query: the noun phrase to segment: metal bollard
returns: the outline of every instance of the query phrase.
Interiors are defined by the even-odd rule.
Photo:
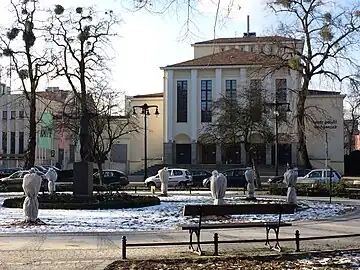
[[[189,194],[191,194],[192,190],[191,191],[191,186],[189,186]]]
[[[214,237],[213,235],[214,241],[214,256],[218,256],[218,242],[219,238],[218,233],[214,233]]]
[[[296,251],[296,252],[300,252],[300,235],[299,230],[296,230],[295,235]]]
[[[135,186],[135,195],[137,192],[137,186]]]
[[[126,259],[126,245],[127,241],[126,236],[122,236],[122,259]]]

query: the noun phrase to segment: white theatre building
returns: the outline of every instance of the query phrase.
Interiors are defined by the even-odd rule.
[[[260,37],[245,35],[241,38],[222,38],[193,44],[194,59],[160,68],[164,71],[164,138],[163,158],[165,164],[220,164],[229,163],[247,165],[249,161],[243,145],[236,145],[226,149],[219,144],[200,144],[199,139],[202,135],[203,125],[213,120],[210,110],[213,101],[217,100],[221,96],[230,93],[237,94],[249,88],[256,96],[256,91],[264,89],[277,98],[279,102],[290,102],[290,119],[294,119],[294,115],[296,111],[296,93],[288,89],[296,89],[300,87],[301,80],[295,71],[282,68],[264,79],[264,75],[267,70],[259,51],[272,52],[278,49],[278,44],[289,43],[292,47],[295,43],[299,51],[303,51],[303,41],[274,36]],[[312,115],[313,122],[307,122],[307,143],[310,159],[314,167],[323,167],[326,159],[326,146],[328,146],[328,159],[331,166],[343,172],[344,151],[343,118],[343,102],[344,96],[337,92],[317,91],[311,90],[307,99],[308,113]],[[279,165],[289,162],[298,166],[298,148],[296,132],[297,127],[295,122],[291,125],[279,125]],[[253,134],[251,141],[256,145],[258,165],[270,166],[275,164],[274,144],[265,142],[258,134]],[[311,108],[322,108],[320,110]],[[250,89],[254,87],[260,89]]]

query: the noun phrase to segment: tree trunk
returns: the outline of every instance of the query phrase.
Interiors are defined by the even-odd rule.
[[[103,179],[103,173],[102,164],[99,160],[97,163],[98,167],[99,181],[99,185],[102,186],[104,182]]]
[[[306,131],[305,122],[305,102],[306,100],[309,83],[306,79],[303,83],[301,91],[299,93],[299,99],[297,105],[297,123],[298,147],[300,163],[303,166],[308,169],[312,169],[312,166],[309,160],[309,159],[306,142],[306,138],[305,129]]]
[[[29,169],[35,165],[36,147],[36,102],[35,93],[31,93],[30,109],[29,124],[29,134],[28,147],[25,159],[25,163],[24,165],[25,169]]]

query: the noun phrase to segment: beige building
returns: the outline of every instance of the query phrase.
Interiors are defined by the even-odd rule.
[[[246,36],[242,38],[224,38],[196,43],[192,45],[194,50],[194,59],[164,67],[164,123],[164,163],[169,164],[222,164],[231,159],[232,163],[245,165],[249,163],[243,144],[232,147],[231,152],[220,145],[203,144],[199,141],[204,125],[213,121],[210,111],[212,102],[223,95],[237,95],[249,89],[253,99],[257,97],[259,91],[266,91],[270,102],[281,102],[290,104],[289,119],[294,119],[296,111],[296,89],[300,88],[301,78],[292,70],[283,68],[265,77],[269,70],[265,64],[264,53],[271,53],[279,50],[279,44],[294,47],[299,51],[303,51],[303,40],[292,40],[276,36],[266,37]],[[326,162],[343,173],[344,150],[343,145],[343,96],[338,93],[319,91],[310,91],[306,106],[309,117],[307,139],[309,156],[314,167],[324,167]],[[278,130],[280,144],[278,153],[280,166],[289,162],[298,166],[297,126],[295,121],[292,125],[280,125]],[[254,139],[257,143],[257,162],[263,166],[274,165],[275,161],[274,145],[267,143],[260,137],[254,134]],[[273,125],[275,130],[274,119],[268,119]],[[328,134],[326,144],[324,134]],[[330,146],[326,152],[326,145]]]

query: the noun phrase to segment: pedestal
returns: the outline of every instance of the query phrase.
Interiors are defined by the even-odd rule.
[[[73,185],[73,190],[74,196],[80,197],[83,196],[92,196],[93,192],[93,163],[89,162],[77,162],[75,163],[74,164]]]

